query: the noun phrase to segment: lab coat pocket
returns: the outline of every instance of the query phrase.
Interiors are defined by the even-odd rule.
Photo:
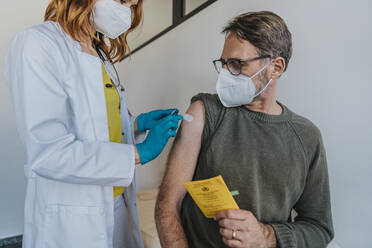
[[[92,206],[94,207],[86,206],[71,206],[54,204],[52,205],[48,205],[46,209],[46,216],[44,228],[45,236],[45,248],[87,247],[92,248],[102,248],[107,246],[105,240],[105,232],[104,209],[100,207]]]

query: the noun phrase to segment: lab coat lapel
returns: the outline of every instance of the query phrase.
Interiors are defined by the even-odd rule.
[[[128,144],[134,144],[134,130],[131,124],[127,106],[126,103],[125,92],[119,90],[119,92],[121,99],[121,109],[122,129],[124,133],[123,142],[123,143]]]

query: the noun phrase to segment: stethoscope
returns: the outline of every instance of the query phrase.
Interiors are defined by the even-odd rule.
[[[108,69],[105,65],[109,64],[109,66],[111,70],[108,70],[108,71],[111,75],[109,76],[113,76],[112,74],[112,70],[113,72],[114,70],[116,78],[115,76],[115,78],[118,83],[117,85],[115,81],[116,80],[112,80],[114,84],[114,86],[118,89],[120,89],[120,91],[124,92],[125,90],[124,86],[121,84],[120,79],[118,75],[118,73],[114,65],[109,61],[107,59],[106,55],[103,55],[102,51],[99,46],[95,46],[96,51],[104,65],[106,69],[106,70]]]

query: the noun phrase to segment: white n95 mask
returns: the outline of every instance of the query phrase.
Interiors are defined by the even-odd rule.
[[[95,29],[99,32],[107,36],[112,39],[116,39],[117,38],[124,33],[131,27],[132,17],[132,13],[131,9],[113,0],[98,0],[94,7],[93,15],[94,25]]]
[[[248,104],[252,102],[255,98],[263,93],[267,88],[272,81],[272,78],[260,92],[256,93],[256,87],[252,79],[264,70],[269,64],[268,63],[256,73],[252,77],[248,77],[241,74],[237,76],[232,75],[228,70],[223,68],[220,72],[217,83],[216,88],[219,98],[222,104],[226,107],[235,107]]]

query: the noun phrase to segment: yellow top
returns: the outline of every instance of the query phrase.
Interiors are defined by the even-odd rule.
[[[109,76],[106,71],[102,63],[102,69],[104,89],[106,104],[108,123],[109,134],[110,142],[121,143],[122,139],[121,114],[120,116],[120,97],[118,92],[114,84]],[[124,192],[125,188],[123,187],[114,187],[114,197],[120,196]],[[107,85],[112,85],[108,87]]]

